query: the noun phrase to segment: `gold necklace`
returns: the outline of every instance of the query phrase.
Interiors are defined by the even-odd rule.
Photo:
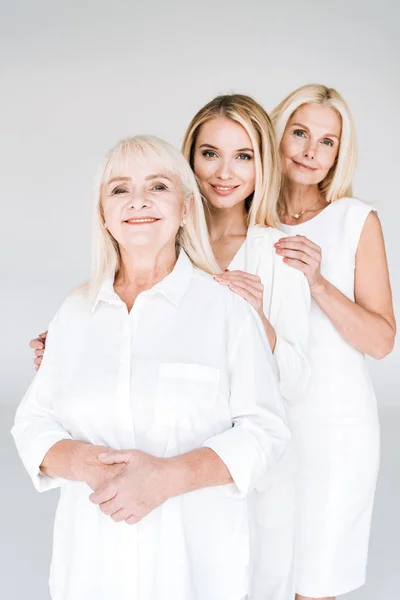
[[[312,207],[306,208],[297,213],[293,214],[289,212],[285,209],[284,212],[289,216],[297,220],[304,214],[307,212],[311,212],[316,205],[320,202],[321,198],[317,198],[319,199],[311,206]],[[319,210],[317,209],[319,208],[315,209],[314,210]]]

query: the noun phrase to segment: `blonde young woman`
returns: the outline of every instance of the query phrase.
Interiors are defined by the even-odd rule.
[[[309,376],[307,357],[308,349],[310,296],[308,284],[304,275],[287,266],[275,251],[274,244],[282,235],[274,228],[278,223],[277,205],[280,186],[279,153],[272,124],[264,109],[249,96],[235,94],[215,98],[197,113],[188,127],[183,144],[183,152],[193,168],[203,196],[211,245],[222,273],[215,279],[246,299],[259,313],[273,353],[281,390],[288,410],[300,397]],[[253,546],[255,563],[252,580],[252,600],[294,600],[294,508],[293,467],[290,448],[274,471],[270,471],[263,483],[264,492],[252,495],[252,509],[255,540]],[[38,369],[44,352],[45,333],[42,338],[33,340],[30,345],[35,348],[35,364]]]
[[[289,435],[271,353],[261,323],[247,303],[215,282],[210,273],[218,271],[208,240],[202,202],[193,173],[180,153],[157,138],[139,137],[122,141],[108,154],[102,170],[96,208],[93,274],[89,285],[69,295],[50,326],[43,364],[18,410],[12,434],[25,465],[39,491],[62,486],[56,519],[50,587],[53,600],[242,600],[249,594],[249,542],[247,496],[283,451]]]
[[[354,124],[348,107],[339,93],[322,85],[307,85],[291,93],[272,113],[281,154],[283,182],[280,204],[281,229],[288,235],[276,244],[276,252],[288,264],[306,275],[312,296],[310,357],[312,375],[301,402],[294,406],[290,416],[297,460],[299,520],[296,587],[299,600],[311,598],[333,598],[362,586],[365,580],[370,525],[379,461],[379,427],[376,400],[365,362],[365,353],[380,360],[392,350],[395,334],[395,323],[384,243],[380,222],[375,209],[352,196],[352,182],[356,161]]]
[[[277,203],[280,185],[279,155],[272,124],[264,109],[252,99],[242,94],[216,97],[197,113],[188,127],[183,144],[183,152],[193,168],[205,202],[208,228],[212,248],[223,273],[215,278],[246,299],[259,312],[275,359],[282,393],[289,409],[296,402],[306,384],[309,373],[307,362],[310,296],[306,279],[302,274],[290,269],[275,252],[274,244],[282,235],[274,226],[278,223]],[[294,600],[294,501],[293,497],[292,458],[288,451],[280,464],[264,481],[264,491],[255,493],[252,498],[254,567],[252,581],[252,600]]]

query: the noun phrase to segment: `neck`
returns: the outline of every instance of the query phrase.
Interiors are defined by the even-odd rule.
[[[288,181],[285,180],[282,193],[283,206],[288,213],[297,214],[304,210],[312,207],[317,208],[319,204],[323,207],[326,203],[317,184],[313,185],[304,185]]]
[[[151,288],[168,275],[173,270],[177,259],[176,255],[175,242],[174,243],[164,247],[155,252],[150,253],[148,248],[141,248],[133,250],[120,247],[121,259],[121,267],[115,278],[115,283],[117,287],[128,289],[132,291],[143,291]]]
[[[247,229],[247,215],[244,203],[230,208],[217,208],[209,205],[206,212],[206,219],[210,238],[212,242],[227,236],[242,235],[246,235]]]

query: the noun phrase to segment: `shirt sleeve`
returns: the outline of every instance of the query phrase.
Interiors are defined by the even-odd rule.
[[[300,272],[287,265],[281,264],[285,271],[281,275],[281,280],[285,285],[276,286],[274,293],[280,296],[275,298],[275,306],[271,321],[276,333],[276,342],[274,354],[282,396],[290,403],[294,402],[302,395],[309,380],[310,370],[308,359],[310,328],[310,313],[311,299],[309,287],[306,277]]]
[[[70,435],[61,425],[57,418],[54,408],[53,384],[55,373],[55,346],[57,335],[57,327],[58,313],[50,325],[46,341],[46,348],[41,366],[17,410],[14,425],[11,432],[23,463],[37,490],[41,492],[58,487],[65,482],[62,478],[55,478],[45,475],[40,469],[44,456],[55,443],[65,439],[73,439]]]
[[[224,487],[228,494],[243,497],[255,488],[267,469],[275,465],[284,451],[290,436],[271,351],[260,318],[250,310],[244,321],[229,356],[230,399],[229,403],[232,427],[211,437],[203,443],[203,447],[208,447],[215,451],[228,468],[235,484]]]

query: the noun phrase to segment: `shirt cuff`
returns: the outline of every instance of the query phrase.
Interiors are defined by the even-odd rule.
[[[240,426],[235,426],[230,429],[211,437],[202,444],[202,447],[207,447],[213,450],[224,463],[230,472],[234,483],[233,485],[223,486],[227,494],[233,497],[242,498],[254,489],[266,469],[266,462],[264,454],[256,439],[251,432]]]
[[[58,477],[51,477],[43,473],[40,469],[40,467],[46,454],[56,443],[65,439],[73,439],[68,434],[59,432],[51,432],[43,434],[35,440],[34,444],[25,449],[23,461],[37,491],[42,492],[59,487],[65,483],[65,479]]]

